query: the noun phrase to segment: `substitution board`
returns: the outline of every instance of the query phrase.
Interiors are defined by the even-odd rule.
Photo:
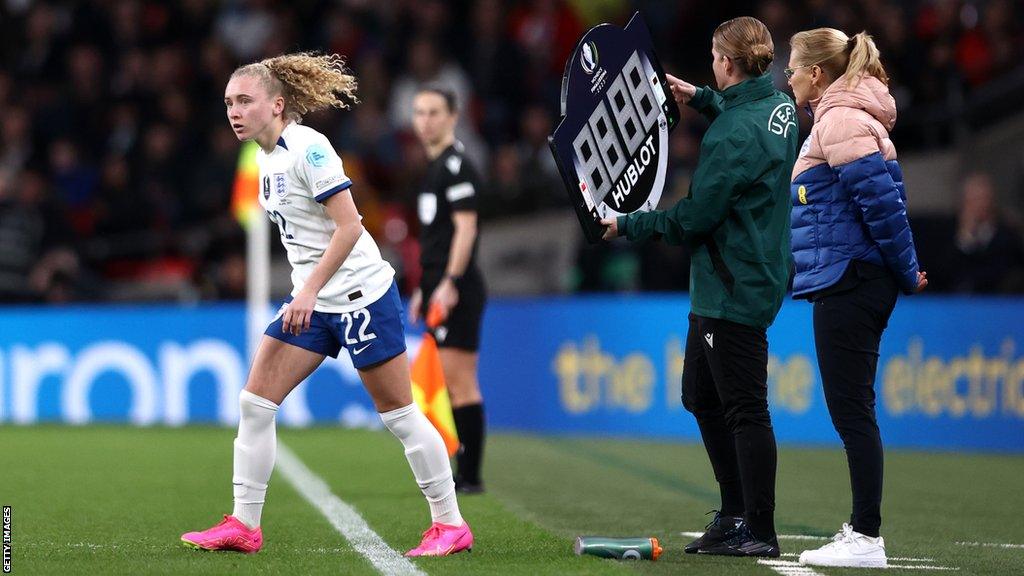
[[[548,141],[588,242],[595,243],[602,237],[601,219],[655,208],[662,194],[667,170],[669,132],[679,123],[679,110],[671,94],[662,68],[655,53],[648,28],[637,11],[624,28],[609,24],[601,24],[591,29],[581,38],[566,65],[561,88],[561,121]]]

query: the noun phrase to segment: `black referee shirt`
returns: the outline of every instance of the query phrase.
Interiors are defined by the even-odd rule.
[[[424,184],[417,198],[417,212],[421,227],[419,238],[421,249],[420,261],[425,275],[430,273],[439,274],[443,273],[447,265],[454,233],[453,211],[477,211],[477,196],[481,189],[479,174],[465,155],[462,143],[456,141],[429,164]],[[475,271],[477,244],[475,239],[466,273]]]

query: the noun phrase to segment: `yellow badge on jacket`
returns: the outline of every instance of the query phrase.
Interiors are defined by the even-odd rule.
[[[806,188],[803,184],[798,189],[798,198],[801,204],[807,205]]]

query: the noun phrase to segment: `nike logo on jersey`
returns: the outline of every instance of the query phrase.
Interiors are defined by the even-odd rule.
[[[704,335],[704,337],[709,346],[709,347],[713,348],[713,333],[708,333]]]
[[[360,348],[354,349],[353,349],[352,353],[353,355],[357,355],[372,345],[368,344]]]

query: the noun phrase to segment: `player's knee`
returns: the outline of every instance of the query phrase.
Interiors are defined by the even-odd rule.
[[[395,396],[391,397],[378,397],[372,398],[377,412],[380,413],[390,412],[406,406],[410,403],[409,399],[404,397]]]
[[[380,411],[379,415],[383,423],[393,435],[405,444],[411,441],[415,449],[419,442],[414,440],[419,436],[422,441],[422,434],[426,433],[429,437],[430,433],[438,434],[414,402],[407,405],[402,406],[386,411]],[[407,451],[411,447],[406,445]]]
[[[413,399],[411,387],[407,382],[404,386],[398,384],[378,387],[373,387],[370,394],[377,412],[382,414],[388,412],[407,406],[413,403]]]
[[[253,374],[251,374],[242,392],[248,392],[259,397],[265,398],[269,398],[270,394],[270,387],[269,382]]]
[[[254,369],[250,373],[245,386],[244,390],[260,398],[265,399],[276,404],[280,404],[291,389],[292,386],[286,386],[282,383],[285,377],[279,374],[273,374],[268,370]]]
[[[240,392],[238,401],[239,403],[240,417],[245,418],[261,417],[269,415],[272,418],[278,407],[276,403],[252,391],[248,387]]]

